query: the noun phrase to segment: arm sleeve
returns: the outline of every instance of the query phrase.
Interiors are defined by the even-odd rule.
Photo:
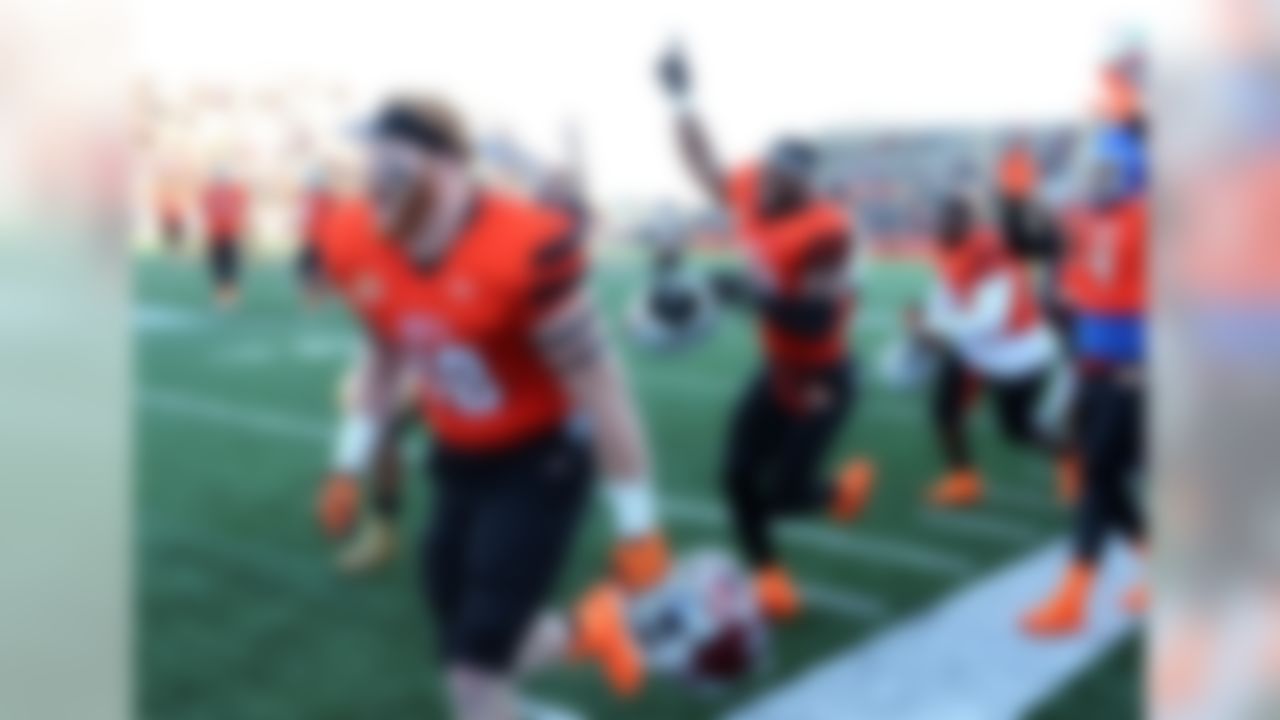
[[[527,284],[525,288],[525,302],[534,321],[553,313],[559,306],[574,296],[584,287],[589,267],[589,261],[582,226],[563,218],[563,222],[558,222],[536,242],[526,260]]]

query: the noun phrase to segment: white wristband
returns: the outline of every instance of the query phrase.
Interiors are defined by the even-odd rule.
[[[364,413],[351,413],[344,416],[338,427],[334,443],[333,467],[335,471],[359,476],[365,471],[374,451],[378,436],[378,423],[370,416]]]
[[[658,529],[658,511],[656,497],[651,482],[644,478],[628,478],[609,481],[605,487],[605,497],[614,517],[615,531],[621,540],[633,539],[651,534]]]
[[[696,109],[693,94],[686,91],[674,95],[672,99],[672,103],[675,115],[681,119],[688,118],[696,114]]]

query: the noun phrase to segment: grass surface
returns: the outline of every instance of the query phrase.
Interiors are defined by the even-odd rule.
[[[328,456],[326,430],[333,416],[335,380],[356,346],[353,327],[340,308],[302,309],[287,265],[265,264],[249,270],[242,308],[226,316],[211,310],[204,276],[195,263],[147,258],[136,265],[137,519],[140,708],[147,718],[444,718],[429,625],[422,611],[413,546],[432,493],[428,482],[411,482],[403,535],[406,552],[386,572],[358,582],[341,578],[332,570],[331,549],[317,534],[311,514],[314,487]],[[722,695],[704,697],[659,680],[636,704],[618,705],[592,670],[558,670],[533,683],[534,694],[598,718],[625,720],[712,717],[937,601],[973,579],[1064,532],[1069,519],[1053,504],[1049,466],[1000,442],[985,411],[972,425],[976,448],[995,490],[991,503],[961,518],[927,510],[919,500],[938,469],[922,397],[881,388],[872,376],[876,348],[885,340],[899,307],[921,287],[918,269],[885,266],[871,272],[863,292],[856,340],[864,359],[862,397],[831,461],[857,453],[873,456],[881,477],[873,508],[852,530],[802,522],[783,545],[788,563],[801,579],[881,608],[878,617],[819,606],[777,636],[770,671]],[[663,494],[675,508],[667,524],[678,547],[728,543],[714,474],[729,406],[755,366],[754,338],[746,323],[731,319],[705,344],[675,357],[657,357],[622,346],[657,457]],[[1042,707],[1042,718],[1135,718],[1138,654],[1132,638]],[[598,575],[609,546],[606,517],[594,509],[556,592],[566,602]],[[643,279],[621,263],[602,266],[596,288],[616,331],[623,300]],[[941,562],[935,568],[892,553],[867,552],[877,544],[905,548]]]

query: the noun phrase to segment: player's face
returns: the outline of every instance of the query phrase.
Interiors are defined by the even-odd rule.
[[[371,151],[368,192],[380,232],[385,236],[400,242],[408,241],[423,226],[431,211],[434,197],[433,158],[421,149],[409,143],[393,139],[381,139],[374,142]]]
[[[760,202],[765,215],[778,215],[785,214],[800,208],[808,201],[810,194],[809,184],[806,178],[795,174],[766,169],[762,176],[760,188]]]
[[[954,200],[945,203],[940,211],[939,221],[938,238],[941,245],[946,248],[951,248],[960,244],[971,231],[972,227],[972,215],[969,206],[962,201]]]

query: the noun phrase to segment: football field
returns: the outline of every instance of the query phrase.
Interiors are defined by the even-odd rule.
[[[248,269],[242,305],[227,315],[212,309],[202,265],[150,257],[137,262],[134,301],[138,587],[138,699],[141,716],[158,720],[304,718],[444,718],[439,679],[418,587],[416,542],[432,492],[418,470],[423,443],[415,443],[400,557],[382,573],[352,581],[335,573],[331,546],[317,532],[312,513],[314,490],[327,465],[337,377],[358,345],[354,326],[334,302],[310,311],[299,303],[290,263],[268,262]],[[831,462],[856,454],[871,456],[880,474],[869,511],[850,528],[815,520],[789,524],[781,533],[784,556],[807,596],[809,612],[774,635],[768,669],[726,692],[709,695],[657,678],[633,704],[618,704],[592,668],[557,670],[531,684],[532,696],[582,717],[615,720],[710,718],[764,711],[771,699],[794,697],[835,706],[876,690],[858,685],[859,669],[840,687],[805,680],[811,672],[843,660],[850,669],[890,663],[915,697],[941,699],[995,679],[992,697],[1019,696],[1001,709],[947,717],[1003,718],[1011,706],[1039,719],[1139,717],[1140,640],[1130,625],[1087,641],[1067,656],[982,630],[982,612],[1003,612],[1012,628],[1019,610],[1048,589],[1040,583],[1026,596],[1014,573],[1044,560],[1069,529],[1069,517],[1054,497],[1051,469],[1046,460],[1007,446],[984,406],[971,422],[972,439],[991,491],[983,506],[963,512],[932,510],[921,499],[940,468],[922,394],[883,387],[875,373],[877,351],[894,332],[901,305],[919,293],[924,276],[911,265],[880,265],[865,275],[855,336],[862,363],[861,397]],[[678,549],[730,543],[716,476],[721,440],[731,405],[759,357],[749,325],[729,317],[707,342],[681,354],[656,356],[627,345],[620,331],[622,308],[644,279],[633,263],[606,259],[594,281],[644,414],[654,450],[669,534]],[[557,599],[566,603],[598,576],[610,547],[609,519],[595,506],[558,587]],[[957,632],[918,655],[907,629],[936,622]],[[982,596],[1004,587],[1009,608],[997,607]],[[853,710],[821,717],[867,717]]]

